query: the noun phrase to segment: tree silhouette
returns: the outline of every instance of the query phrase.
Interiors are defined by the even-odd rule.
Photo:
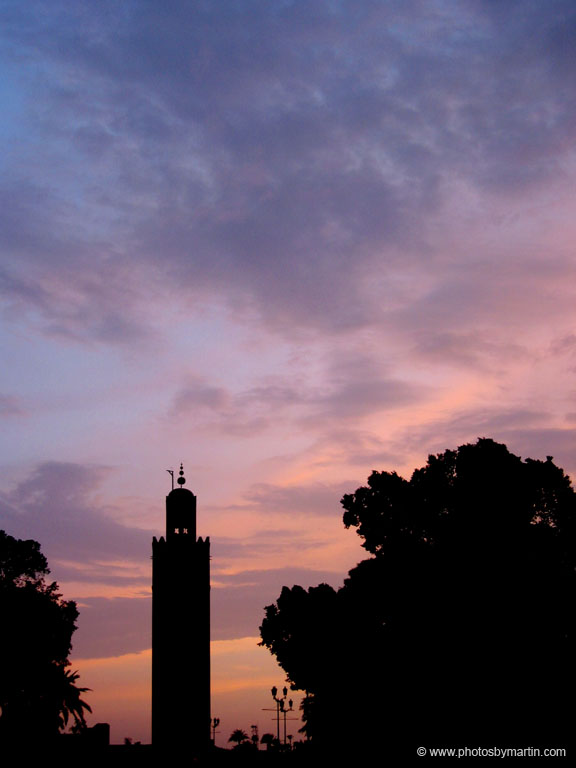
[[[535,738],[565,744],[571,716],[560,694],[574,683],[574,630],[576,498],[568,477],[553,461],[521,460],[504,446],[488,439],[434,456],[407,481],[393,472],[373,472],[366,485],[343,497],[344,525],[355,528],[371,557],[353,568],[340,591],[323,585],[308,590],[284,587],[276,604],[268,607],[261,629],[262,642],[275,655],[294,686],[308,691],[304,726],[314,742],[326,745],[335,739],[351,748],[383,746],[411,756],[419,744],[512,743],[515,739],[533,743]]]
[[[234,743],[238,746],[243,743],[248,741],[249,737],[242,729],[235,729],[230,736],[228,740],[229,743]]]
[[[270,733],[266,733],[261,736],[260,743],[266,745],[266,749],[269,750],[274,746],[277,741],[275,736]]]
[[[0,616],[3,630],[0,634],[0,736],[4,741],[34,738],[37,744],[53,739],[72,717],[76,731],[85,727],[84,713],[91,710],[80,695],[88,689],[77,687],[78,673],[67,670],[72,635],[76,628],[77,610],[74,602],[62,600],[55,582],[47,584],[44,577],[49,574],[47,562],[37,542],[18,540],[0,530]]]

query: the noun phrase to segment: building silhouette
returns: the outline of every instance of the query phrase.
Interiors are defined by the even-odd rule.
[[[152,619],[152,743],[154,748],[186,750],[190,755],[199,754],[210,745],[210,608],[209,537],[196,539],[196,496],[183,486],[185,481],[182,464],[177,482],[179,487],[173,488],[166,498],[166,536],[152,540],[152,586],[153,596]]]

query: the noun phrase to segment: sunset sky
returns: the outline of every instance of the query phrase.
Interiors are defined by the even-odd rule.
[[[341,496],[363,484],[373,468],[409,474],[430,454],[487,436],[503,442],[522,458],[550,456],[571,475],[576,474],[576,141],[576,5],[567,0],[0,0],[0,293],[2,301],[0,407],[0,527],[16,537],[38,539],[65,597],[78,601],[80,616],[72,660],[94,712],[89,722],[110,721],[113,741],[150,738],[151,536],[162,534],[170,470],[184,463],[188,487],[198,496],[198,533],[212,538],[213,714],[221,718],[220,746],[235,728],[272,730],[270,686],[285,683],[269,652],[256,646],[265,605],[275,602],[283,585],[339,584],[364,553],[359,537],[342,526]]]

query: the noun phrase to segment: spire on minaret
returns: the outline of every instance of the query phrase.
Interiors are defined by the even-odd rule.
[[[179,536],[183,535],[192,537],[195,542],[196,538],[196,498],[192,491],[185,487],[186,479],[184,476],[183,464],[181,464],[177,480],[177,487],[173,487],[166,500],[166,534],[169,539],[175,536]]]

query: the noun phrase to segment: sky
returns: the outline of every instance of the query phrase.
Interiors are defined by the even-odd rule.
[[[198,496],[198,534],[211,536],[213,715],[222,719],[217,743],[223,747],[234,728],[272,730],[270,687],[284,685],[284,673],[257,640],[265,606],[275,602],[283,585],[339,584],[365,553],[354,531],[343,528],[340,498],[363,484],[373,469],[409,474],[431,454],[488,436],[526,459],[550,456],[571,475],[575,475],[576,241],[576,8],[571,0],[90,0],[0,0],[0,442],[0,526],[13,536],[38,539],[65,598],[77,600],[80,614],[72,658],[93,709],[89,722],[111,722],[113,741],[150,739],[151,538],[162,534],[170,470],[183,462],[188,486]]]

